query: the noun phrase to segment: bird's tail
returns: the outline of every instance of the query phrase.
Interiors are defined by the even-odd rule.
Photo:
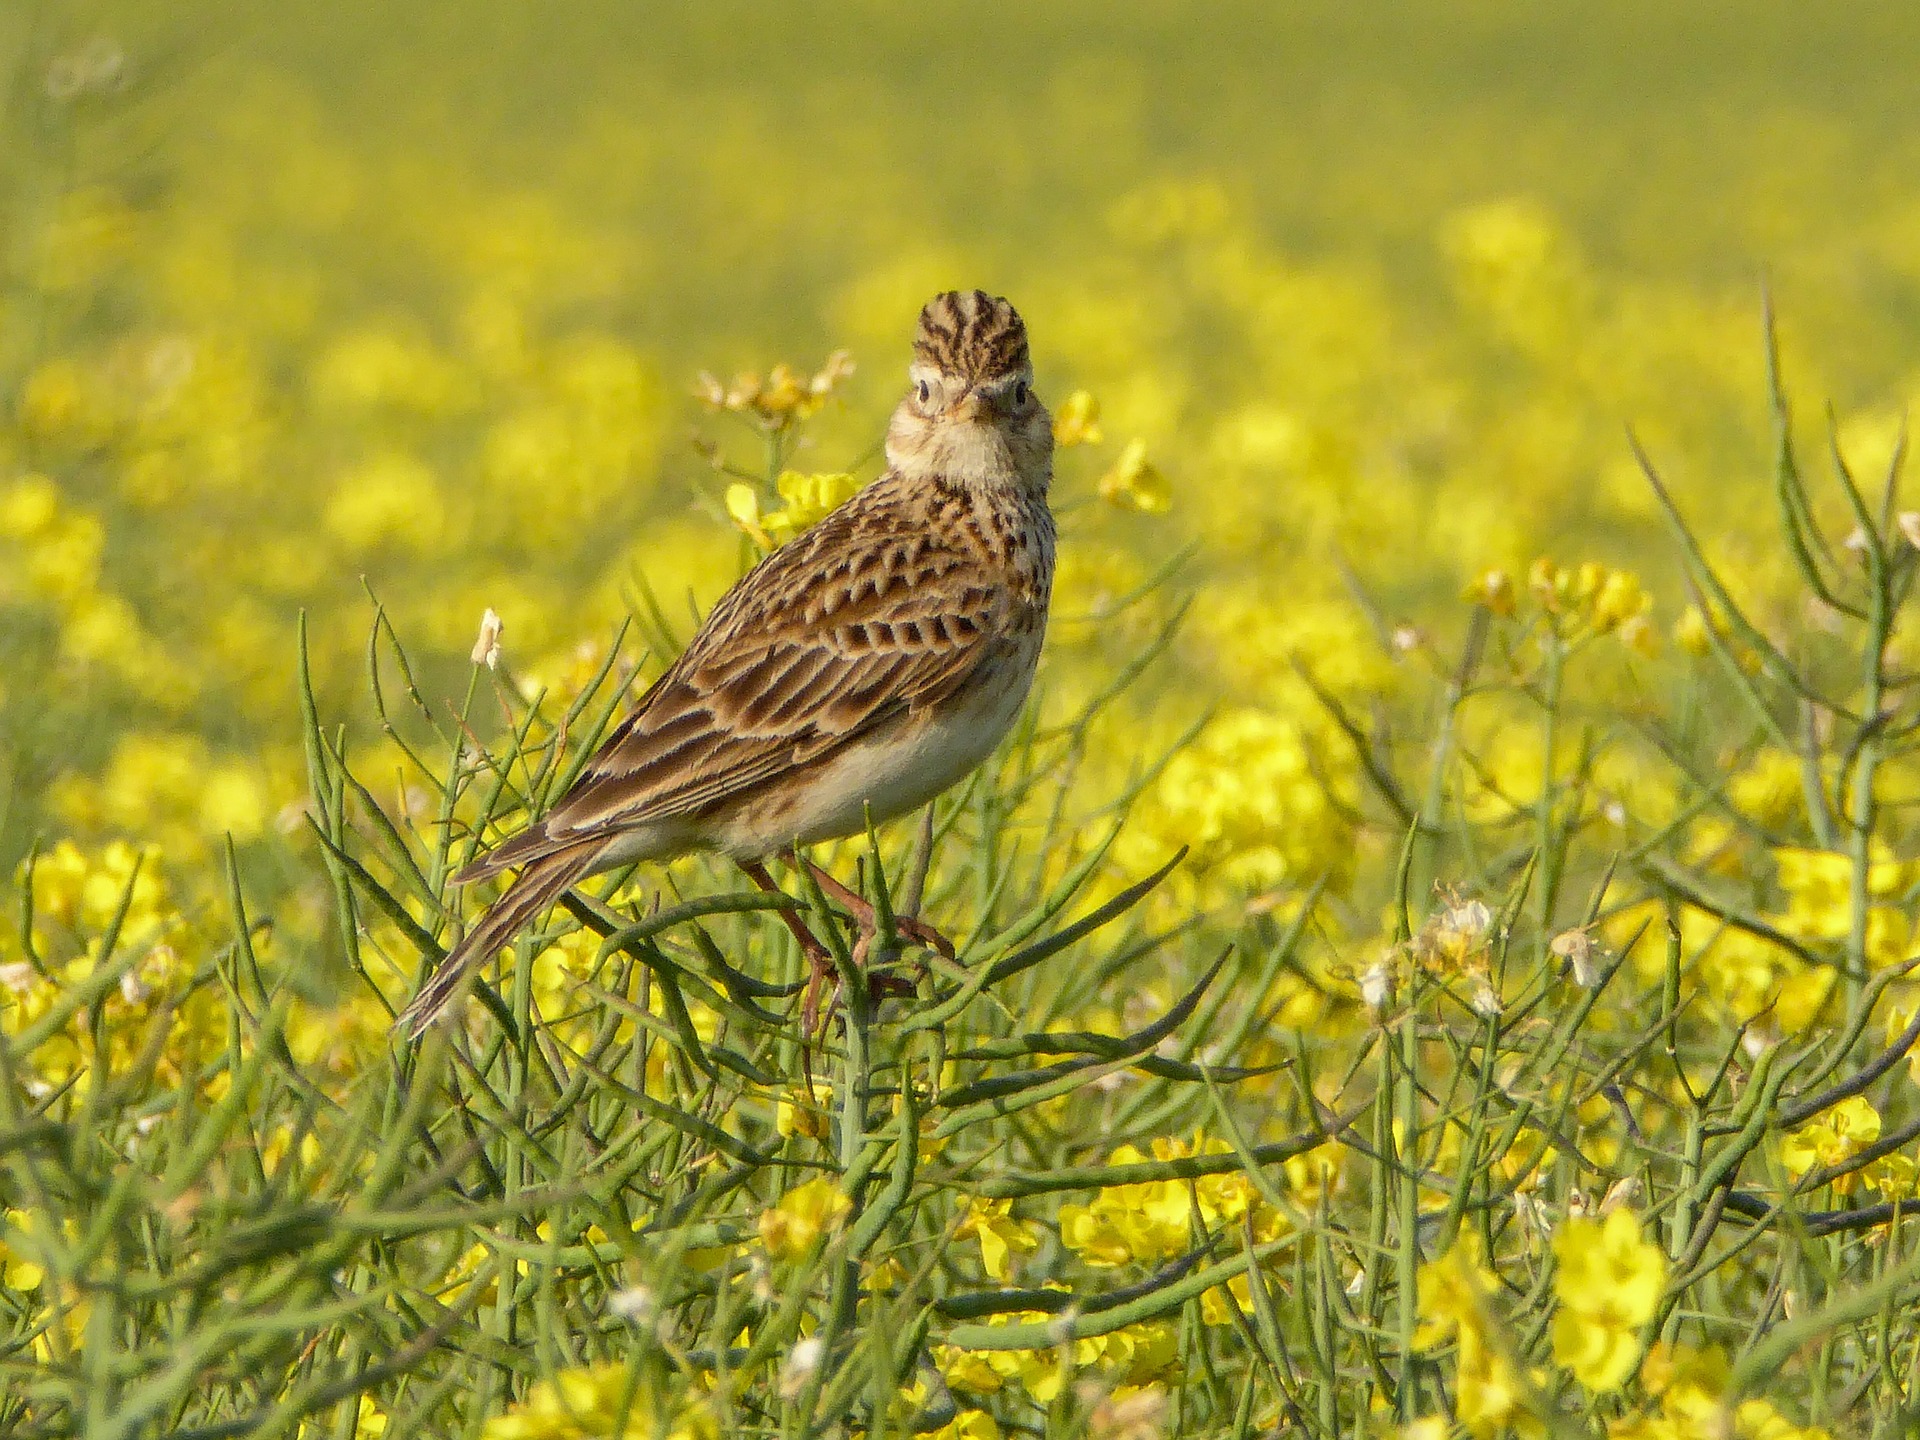
[[[589,871],[604,842],[597,839],[559,849],[531,861],[460,943],[428,974],[417,994],[396,1019],[395,1026],[417,1039],[446,1009],[459,994],[471,969],[489,958]]]

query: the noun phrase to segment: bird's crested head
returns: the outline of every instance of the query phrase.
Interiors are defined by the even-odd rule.
[[[1031,382],[1031,365],[1026,326],[1008,300],[975,290],[945,292],[928,301],[919,315],[913,349],[915,363],[977,384],[994,382],[1023,374]]]
[[[962,483],[1010,483],[1044,492],[1051,471],[1051,418],[1035,393],[1026,326],[1008,300],[974,290],[944,292],[928,302],[919,315],[909,373],[910,388],[895,413],[886,444],[889,463],[904,474],[935,476]]]

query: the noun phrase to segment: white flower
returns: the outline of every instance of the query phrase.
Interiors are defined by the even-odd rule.
[[[1442,918],[1442,926],[1470,943],[1477,941],[1490,929],[1492,917],[1488,907],[1478,899],[1452,905]]]
[[[825,1343],[817,1336],[809,1336],[797,1342],[787,1357],[782,1367],[779,1382],[780,1398],[790,1400],[797,1398],[807,1381],[819,1367]]]
[[[1476,975],[1473,980],[1473,987],[1470,999],[1471,1007],[1483,1017],[1491,1017],[1499,1015],[1503,1009],[1503,1002],[1499,994],[1485,975]]]
[[[608,1298],[608,1310],[614,1317],[642,1326],[649,1324],[657,1311],[656,1297],[648,1286],[638,1285],[613,1292]]]
[[[1378,1011],[1385,1007],[1391,991],[1391,972],[1385,959],[1375,961],[1360,977],[1360,988],[1363,1001],[1371,1010]]]

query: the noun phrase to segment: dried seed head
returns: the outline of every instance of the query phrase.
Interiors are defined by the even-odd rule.
[[[1165,1390],[1149,1385],[1123,1397],[1108,1395],[1094,1403],[1088,1418],[1088,1435],[1096,1440],[1156,1440],[1163,1434],[1168,1406]]]
[[[1502,1014],[1504,1003],[1498,991],[1493,985],[1489,976],[1483,972],[1473,975],[1470,1003],[1475,1012],[1487,1019]]]
[[[1624,1205],[1630,1205],[1638,1199],[1641,1189],[1641,1181],[1635,1176],[1624,1176],[1614,1182],[1607,1190],[1599,1205],[1599,1213],[1604,1217]]]
[[[474,665],[484,665],[490,669],[497,669],[501,651],[501,638],[504,628],[503,622],[495,610],[488,606],[483,613],[476,642],[471,654],[471,660]]]
[[[1584,988],[1591,988],[1596,974],[1594,959],[1597,947],[1585,926],[1560,932],[1550,943],[1550,952],[1567,962],[1577,984]]]

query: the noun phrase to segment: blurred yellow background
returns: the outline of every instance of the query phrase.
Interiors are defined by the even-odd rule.
[[[783,462],[798,472],[870,476],[918,305],[937,288],[980,285],[1008,294],[1029,319],[1045,397],[1092,396],[1057,478],[1067,542],[1048,686],[1057,698],[1086,695],[1151,633],[1150,603],[1091,624],[1191,540],[1189,644],[1149,685],[1181,704],[1141,707],[1106,733],[1117,770],[1219,703],[1196,749],[1165,774],[1142,816],[1254,890],[1344,865],[1353,759],[1296,679],[1295,660],[1343,696],[1392,687],[1392,626],[1457,627],[1462,586],[1545,553],[1638,571],[1661,603],[1620,605],[1627,664],[1666,645],[1683,597],[1661,589],[1652,502],[1623,441],[1631,422],[1757,602],[1776,590],[1756,542],[1772,525],[1759,295],[1769,278],[1803,415],[1831,396],[1850,459],[1883,465],[1920,374],[1920,147],[1905,56],[1920,53],[1920,12],[1873,5],[988,5],[965,7],[462,3],[299,7],[20,4],[6,12],[5,287],[0,317],[0,863],[13,864],[36,836],[135,837],[189,862],[223,832],[271,852],[304,787],[294,715],[294,615],[308,610],[325,703],[360,720],[371,587],[416,657],[430,702],[461,693],[481,611],[497,610],[516,677],[566,687],[649,585],[680,633],[752,556],[698,437],[752,471],[766,459],[751,431],[700,403],[697,376],[815,369],[842,347],[857,365]]]

